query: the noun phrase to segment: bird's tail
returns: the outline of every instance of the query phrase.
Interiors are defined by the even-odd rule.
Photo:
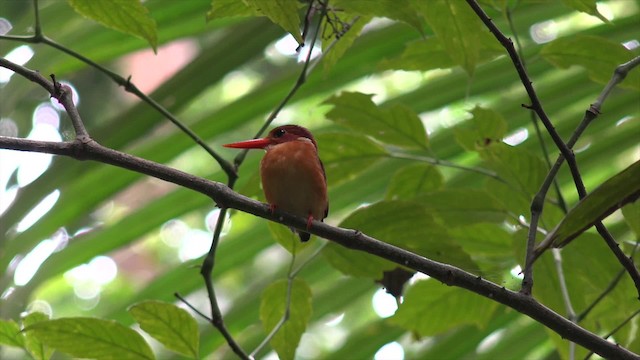
[[[302,242],[306,242],[309,241],[311,235],[309,233],[305,232],[298,232],[299,237]]]

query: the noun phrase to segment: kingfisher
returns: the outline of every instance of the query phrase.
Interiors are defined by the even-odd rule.
[[[260,170],[262,186],[267,201],[272,212],[278,209],[294,215],[307,217],[307,229],[310,229],[313,219],[321,221],[327,216],[329,207],[328,203],[326,174],[322,162],[319,157],[317,143],[309,130],[303,127],[295,125],[282,125],[271,130],[266,137],[222,145],[229,148],[256,149],[263,149],[267,152],[261,161]],[[297,232],[302,242],[307,242],[311,236],[308,232],[292,230]]]

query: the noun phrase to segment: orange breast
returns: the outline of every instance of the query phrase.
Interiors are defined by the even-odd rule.
[[[314,145],[310,141],[296,140],[276,145],[269,148],[261,163],[261,174],[263,189],[268,203],[277,208],[296,215],[307,216],[311,214],[315,220],[322,220],[328,207],[326,181],[324,173]]]

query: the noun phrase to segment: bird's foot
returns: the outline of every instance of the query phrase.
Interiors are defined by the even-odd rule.
[[[312,222],[314,219],[312,215],[310,214],[309,213],[307,220],[307,230],[311,228]]]

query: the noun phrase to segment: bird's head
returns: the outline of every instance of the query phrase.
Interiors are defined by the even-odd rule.
[[[269,132],[267,136],[263,138],[248,140],[222,145],[225,147],[232,148],[255,149],[267,149],[268,147],[292,141],[303,140],[310,141],[317,150],[317,145],[310,131],[303,127],[295,125],[284,125],[275,128]]]

